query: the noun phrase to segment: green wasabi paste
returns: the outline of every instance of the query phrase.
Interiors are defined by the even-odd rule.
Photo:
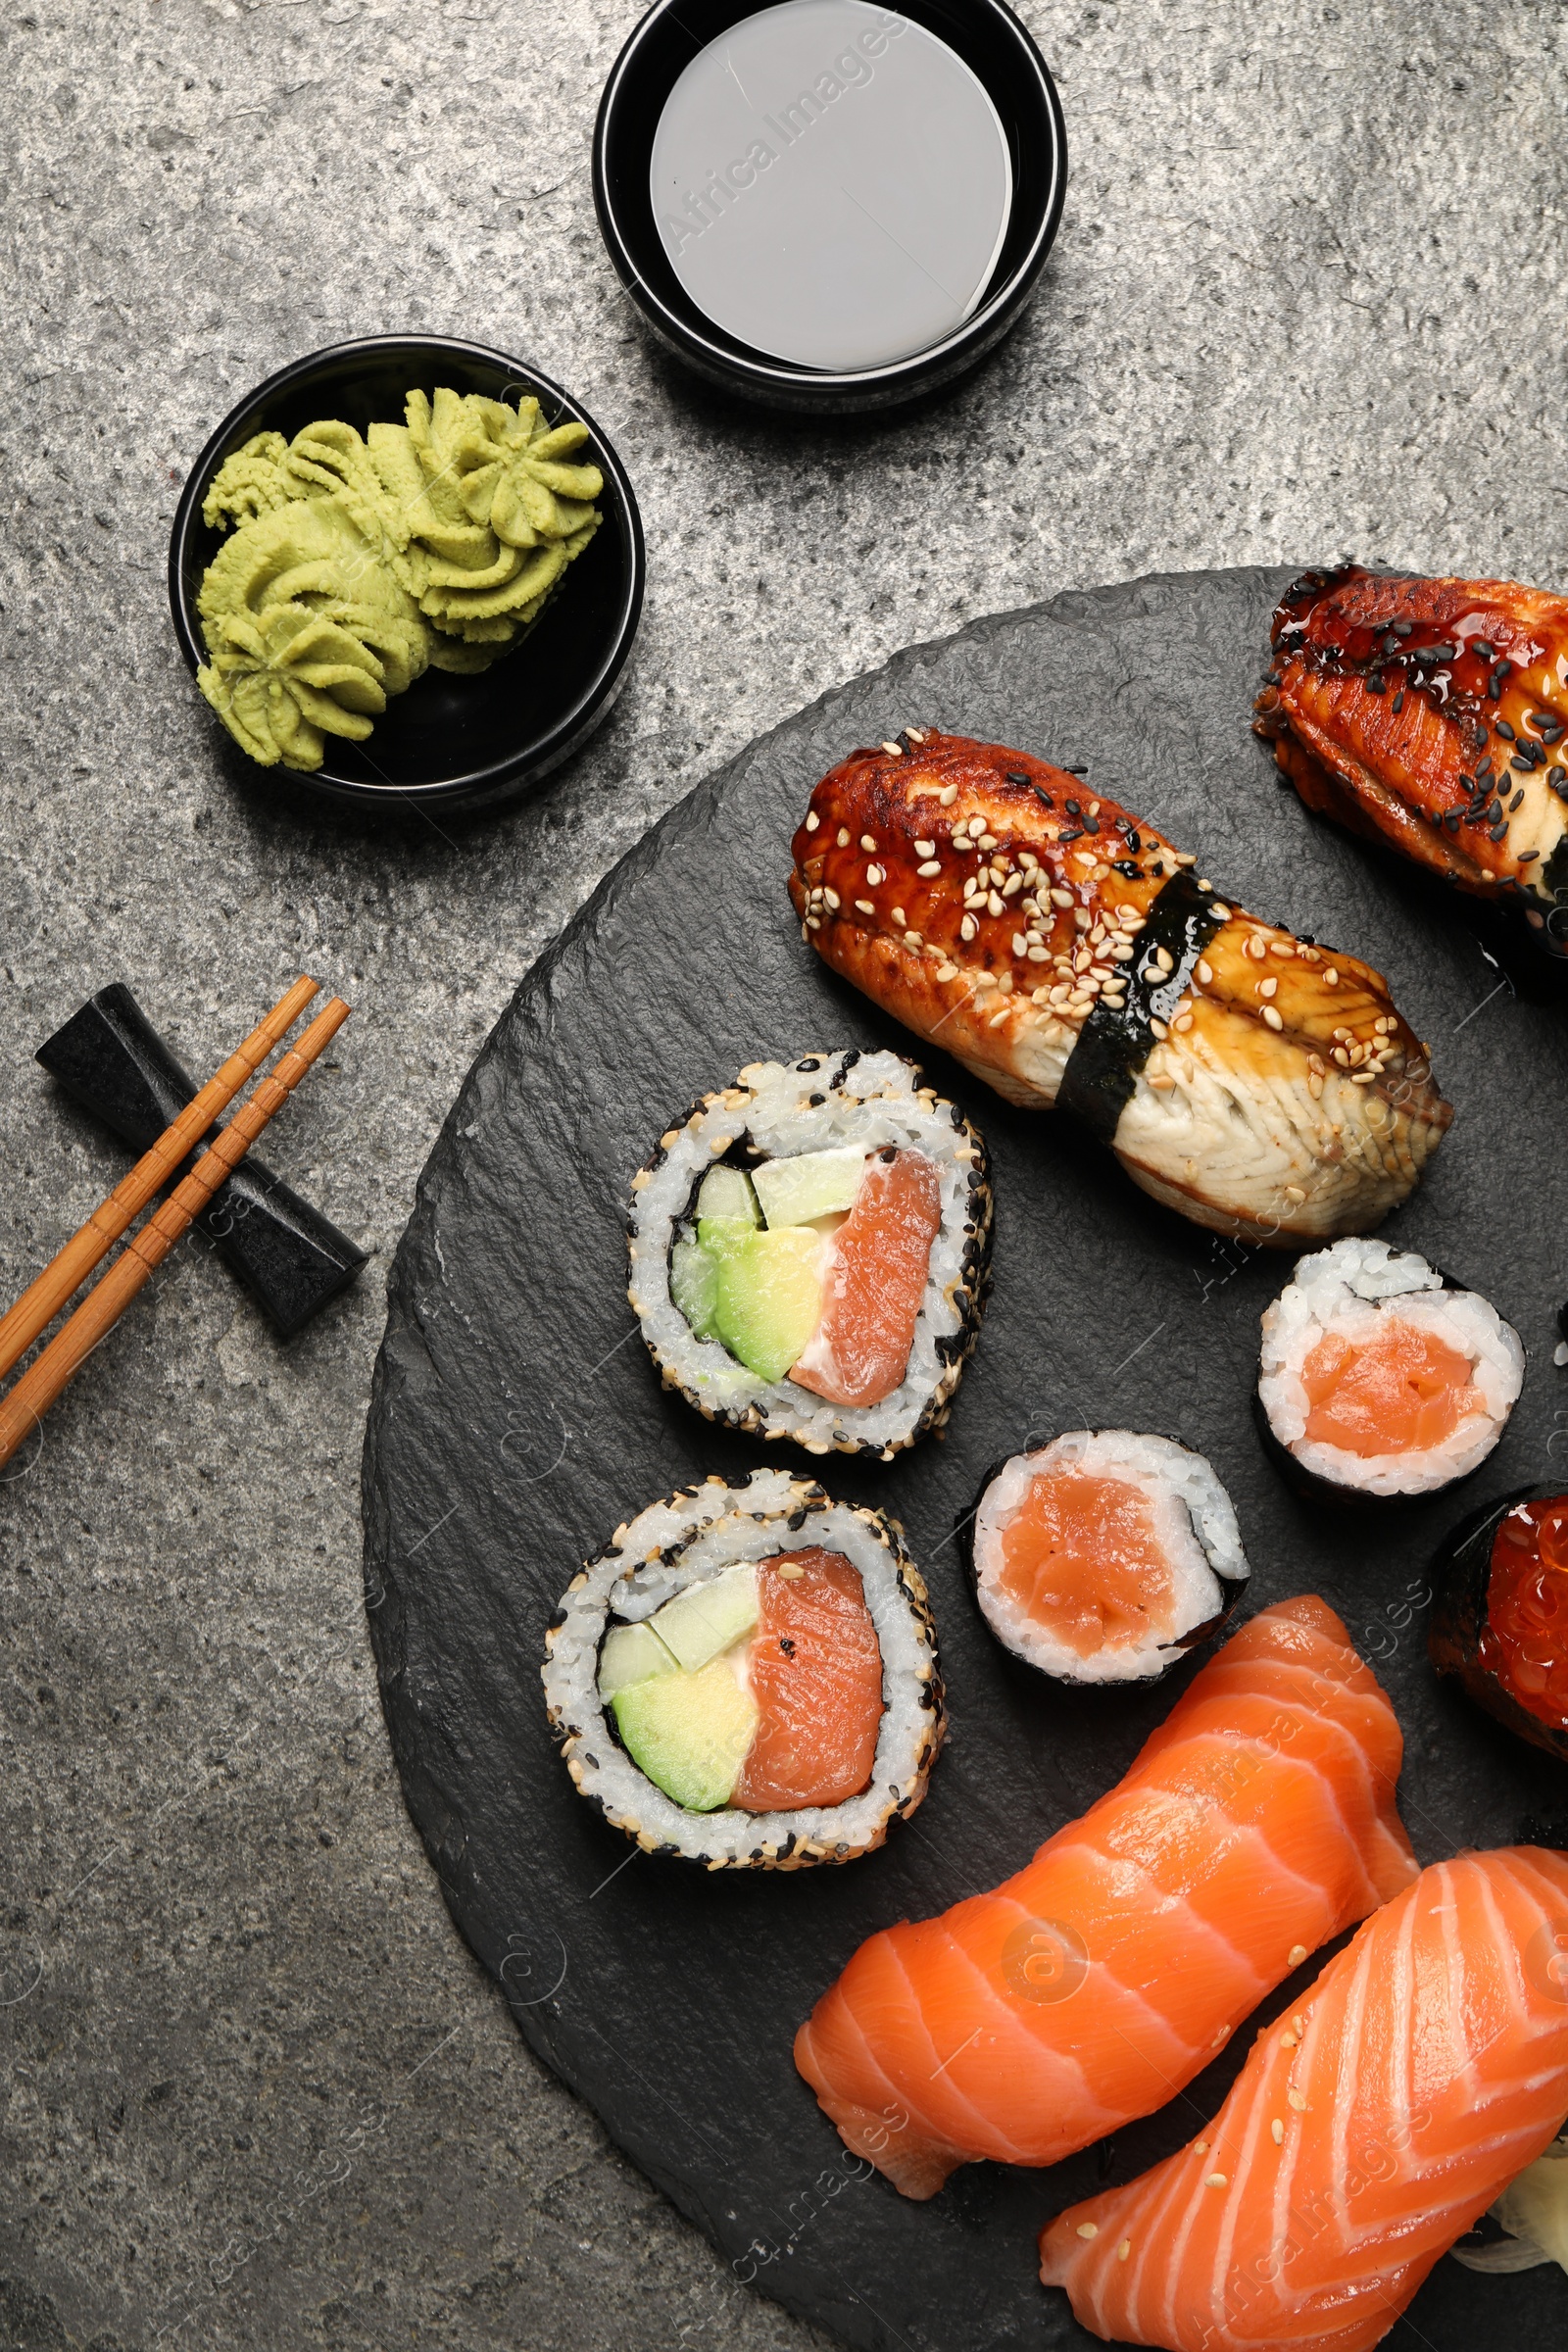
[[[363,742],[387,704],[431,666],[460,673],[481,670],[515,642],[599,525],[603,475],[595,465],[568,462],[589,436],[581,422],[547,429],[535,398],[516,406],[440,389],[408,394],[405,424],[372,423],[366,438],[341,421],[312,423],[290,441],[263,432],[223,463],[203,503],[204,521],[230,534],[204,576],[197,607],[210,659],[197,674],[201,690],[241,747],[260,764],[318,768],[328,734]]]

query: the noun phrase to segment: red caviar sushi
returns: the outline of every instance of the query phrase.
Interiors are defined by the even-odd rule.
[[[1369,2352],[1396,2325],[1435,2263],[1554,2138],[1568,2105],[1568,1990],[1553,1967],[1568,1902],[1568,1855],[1517,1846],[1438,1863],[1371,1918],[1288,2017],[1263,2030],[1219,2115],[1185,2149],[1131,2182],[1067,2209],[1042,2235],[1042,2279],[1067,2289],[1077,2321],[1104,2340],[1165,2347],[1167,2352],[1249,2352],[1288,2344],[1294,2352]]]
[[[1440,1673],[1456,1679],[1474,1700],[1532,1744],[1568,1759],[1568,1493],[1540,1486],[1496,1501],[1458,1527],[1440,1553],[1435,1574],[1438,1595],[1429,1633],[1429,1655]]]

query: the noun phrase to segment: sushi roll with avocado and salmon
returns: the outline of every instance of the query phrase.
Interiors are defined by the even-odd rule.
[[[1162,1675],[1225,1621],[1250,1572],[1231,1499],[1206,1458],[1164,1437],[1110,1430],[1071,1432],[1006,1461],[988,1475],[968,1537],[970,1571],[979,1606],[993,1635],[1016,1656],[1054,1679],[1088,1685],[1147,1681]]]
[[[1530,1743],[1568,1760],[1568,1494],[1548,1485],[1504,1496],[1462,1522],[1440,1550],[1432,1579],[1438,1595],[1429,1631],[1429,1655],[1439,1674],[1456,1679],[1472,1699]]]
[[[818,1485],[765,1469],[735,1488],[714,1477],[646,1507],[570,1585],[549,1633],[543,1674],[550,1720],[576,1788],[643,1848],[721,1868],[794,1868],[852,1859],[882,1844],[894,1817],[910,1814],[921,1801],[946,1724],[935,1633],[924,1586],[906,1553],[898,1525],[872,1509],[834,1502]]]
[[[1348,1239],[1298,1261],[1289,1285],[1263,1314],[1257,1410],[1272,1451],[1294,1483],[1314,1493],[1351,1498],[1419,1497],[1435,1494],[1473,1472],[1497,1444],[1522,1386],[1526,1355],[1517,1334],[1482,1296],[1452,1287],[1419,1255],[1372,1239]]]
[[[771,1438],[789,1438],[812,1453],[873,1451],[888,1459],[945,1418],[979,1327],[989,1269],[992,1202],[985,1145],[957,1109],[919,1083],[915,1067],[895,1054],[846,1051],[749,1066],[733,1086],[701,1099],[632,1180],[629,1298],[662,1378],[710,1419]]]

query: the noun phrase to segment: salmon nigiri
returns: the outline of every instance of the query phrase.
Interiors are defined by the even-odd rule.
[[[1294,2016],[1263,2030],[1215,2123],[1164,2165],[1061,2214],[1042,2236],[1042,2278],[1067,2289],[1080,2324],[1104,2338],[1183,2352],[1242,2352],[1288,2343],[1293,2352],[1364,2352],[1390,2331],[1438,2259],[1553,2140],[1568,2105],[1568,1992],[1560,1974],[1568,1903],[1568,1855],[1519,1846],[1436,1864],[1372,1919],[1325,1971]]]
[[[933,2196],[956,2166],[978,2158],[1047,2166],[1165,2102],[1202,2068],[1261,1998],[1316,1948],[1406,1886],[1417,1868],[1394,1800],[1403,1742],[1391,1704],[1328,1605],[1310,1594],[1271,1606],[1250,1621],[1199,1675],[1119,1786],[1044,1844],[1029,1865],[997,1890],[969,1897],[936,1920],[896,1925],[865,1942],[797,2034],[795,2060],[849,2147],[868,2157],[909,2197]]]

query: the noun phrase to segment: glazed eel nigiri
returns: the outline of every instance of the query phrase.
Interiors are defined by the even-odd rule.
[[[1041,2238],[1043,2279],[1067,2289],[1078,2321],[1102,2338],[1182,2352],[1367,2352],[1392,2329],[1436,2262],[1552,2141],[1568,2104],[1568,2000],[1553,1974],[1568,1902],[1568,1855],[1516,1846],[1437,1863],[1371,1919],[1288,2017],[1262,2031],[1215,2122],[1163,2165],[1060,2214]]]
[[[1273,741],[1277,762],[1307,806],[1395,848],[1468,892],[1512,905],[1544,946],[1568,954],[1568,599],[1505,581],[1387,576],[1353,565],[1303,574],[1275,609],[1271,676],[1256,704],[1256,731]]]
[[[912,728],[896,741],[854,753],[818,784],[794,842],[790,892],[806,935],[828,963],[918,1034],[934,1040],[1012,1102],[1074,1108],[1146,1192],[1212,1230],[1279,1246],[1368,1230],[1410,1193],[1453,1114],[1433,1081],[1428,1054],[1394,1005],[1382,976],[1354,958],[1312,946],[1229,905],[1157,831],[1063,771],[1024,753]]]
[[[1322,1944],[1407,1886],[1417,1869],[1394,1800],[1403,1742],[1392,1705],[1331,1609],[1307,1594],[1261,1611],[1202,1669],[1117,1787],[1053,1838],[1005,1884],[958,1902],[942,1917],[884,1929],[862,1944],[796,2035],[795,2061],[848,2146],[870,2159],[909,2198],[930,2198],[956,2165],[978,2159],[1047,2166],[1165,2103],[1200,2072],[1269,1989]]]

